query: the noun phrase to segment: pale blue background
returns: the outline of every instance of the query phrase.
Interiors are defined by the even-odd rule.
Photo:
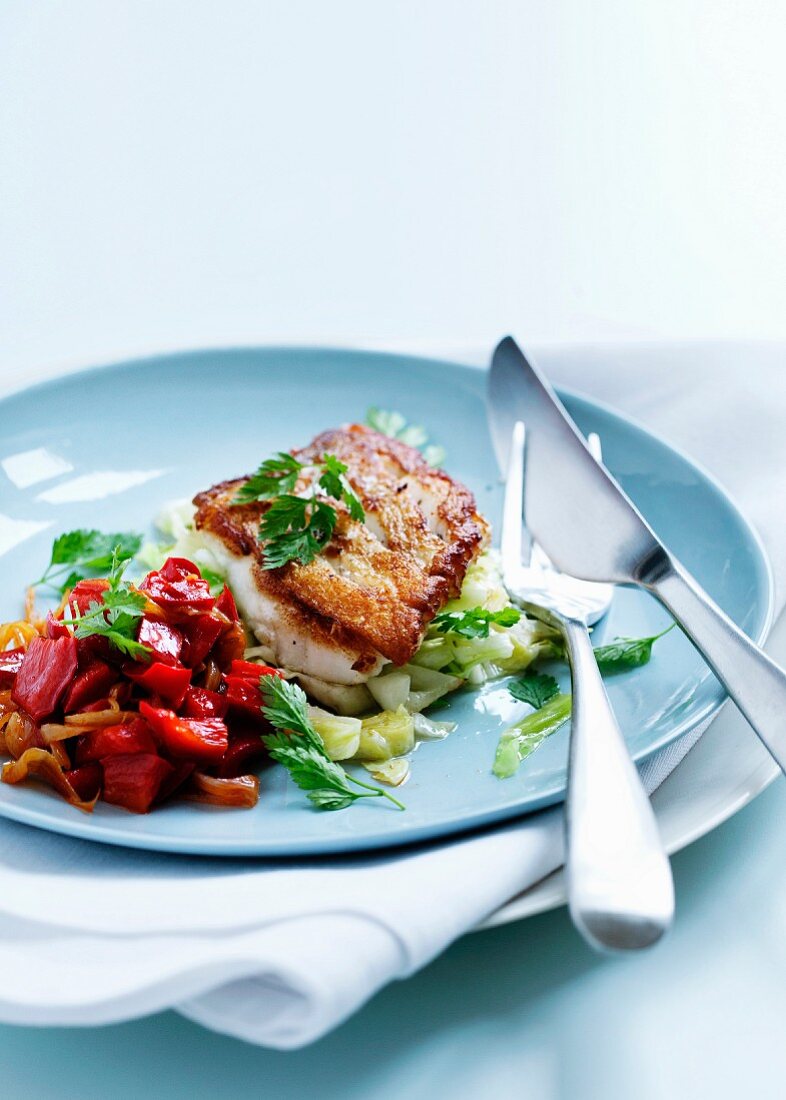
[[[507,328],[538,341],[631,337],[786,337],[785,11],[781,1],[677,0],[516,2],[512,0],[411,0],[385,5],[359,0],[215,3],[202,0],[2,0],[0,11],[0,382],[5,388],[57,367],[182,346],[275,341],[489,346]],[[302,1053],[276,1055],[213,1036],[172,1014],[101,1031],[1,1029],[0,1089],[8,1097],[267,1096],[580,1098],[781,1097],[786,1074],[784,785],[781,781],[738,817],[674,860],[680,912],[672,939],[647,957],[605,963],[588,954],[562,912],[463,940],[423,974],[385,992],[337,1033]]]

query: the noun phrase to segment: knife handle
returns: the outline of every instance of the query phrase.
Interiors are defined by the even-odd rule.
[[[564,618],[561,623],[570,659],[573,694],[566,807],[566,878],[569,908],[575,925],[593,947],[608,950],[626,950],[647,947],[657,941],[671,924],[674,910],[674,891],[669,860],[662,847],[655,816],[607,697],[585,622]]]
[[[737,627],[696,582],[678,561],[670,558],[669,567],[644,586],[663,603],[704,658],[782,770],[786,773],[786,673]]]

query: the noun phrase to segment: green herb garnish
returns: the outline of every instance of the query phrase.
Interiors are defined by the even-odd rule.
[[[260,688],[264,702],[262,713],[278,732],[261,738],[272,758],[286,768],[297,786],[306,791],[308,798],[317,809],[334,810],[346,808],[359,799],[371,797],[385,797],[401,810],[404,805],[382,788],[366,783],[347,774],[341,766],[329,758],[322,739],[314,728],[308,716],[306,695],[300,687],[275,675],[260,677]],[[362,789],[356,791],[350,784]]]
[[[642,666],[650,660],[653,644],[674,628],[676,624],[672,622],[665,630],[656,635],[642,638],[617,638],[610,644],[598,647],[594,650],[596,660],[601,672],[608,674]]]
[[[542,707],[559,692],[559,685],[552,675],[529,673],[509,683],[508,689],[513,698],[528,704],[537,710]]]
[[[271,500],[270,506],[262,516],[259,529],[259,540],[264,543],[265,569],[279,568],[292,560],[307,565],[324,549],[332,537],[338,519],[336,509],[317,493],[317,486],[328,497],[347,505],[351,519],[361,522],[366,518],[362,504],[346,476],[349,467],[334,455],[326,453],[320,462],[313,464],[315,475],[310,496],[292,495],[293,490],[303,470],[311,469],[292,456],[280,451],[275,457],[262,463],[254,475],[236,492],[233,503],[242,504],[262,500]]]
[[[151,652],[150,648],[138,642],[137,638],[140,622],[147,604],[147,596],[124,583],[122,579],[128,561],[121,558],[119,546],[112,556],[108,578],[109,586],[102,594],[102,602],[92,601],[86,612],[82,613],[75,607],[71,608],[73,617],[61,620],[64,624],[75,628],[74,633],[77,638],[104,636],[114,648],[134,659],[149,659]]]
[[[495,612],[479,607],[463,611],[442,612],[435,617],[432,624],[441,634],[453,633],[466,638],[485,638],[489,636],[491,624],[506,627],[514,626],[520,621],[521,613],[517,608],[511,606]]]
[[[275,456],[264,461],[253,475],[237,490],[233,499],[234,504],[251,503],[261,499],[268,499],[286,493],[291,493],[304,467],[295,457],[285,452],[278,452]]]
[[[421,450],[426,461],[433,466],[440,466],[445,462],[446,453],[443,447],[428,443],[428,433],[421,425],[408,425],[406,419],[399,412],[381,409],[377,407],[372,407],[367,410],[366,420],[367,425],[380,433],[399,440],[411,446]]]
[[[89,575],[99,575],[110,569],[115,552],[121,561],[128,561],[136,555],[142,543],[142,536],[132,532],[104,533],[97,530],[78,529],[59,536],[53,541],[50,562],[41,578],[32,586],[46,585],[63,594]]]

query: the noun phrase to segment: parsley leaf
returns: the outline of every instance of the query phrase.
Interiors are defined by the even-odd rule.
[[[595,658],[602,673],[613,673],[644,665],[650,660],[653,644],[674,628],[676,624],[672,623],[668,628],[656,635],[642,638],[618,638],[608,645],[600,646],[595,649]]]
[[[139,625],[147,603],[147,596],[122,582],[123,574],[128,563],[120,557],[117,549],[113,556],[108,578],[109,586],[102,594],[102,601],[92,601],[86,612],[82,613],[76,608],[72,608],[72,618],[64,618],[62,623],[75,627],[74,634],[78,639],[93,636],[104,636],[114,648],[134,659],[150,659],[152,650],[137,641]]]
[[[54,540],[49,565],[44,573],[33,586],[45,584],[62,594],[88,575],[98,575],[109,569],[116,550],[119,560],[128,561],[139,551],[142,541],[142,536],[132,532],[107,533],[89,529],[78,529],[60,535]]]
[[[365,518],[363,506],[346,476],[349,467],[334,455],[326,453],[313,467],[306,466],[290,455],[280,452],[277,456],[262,463],[257,472],[235,493],[234,504],[273,499],[260,521],[259,538],[264,545],[264,568],[269,569],[279,568],[292,560],[307,565],[324,549],[332,537],[338,519],[337,510],[317,493],[318,488],[331,499],[345,502],[352,520],[362,522]],[[314,469],[310,496],[293,495],[292,491],[303,470]]]
[[[259,537],[264,544],[264,569],[277,568],[292,560],[306,565],[321,552],[330,540],[337,520],[336,511],[329,505],[315,498],[307,499],[291,496],[282,496],[274,501],[260,520]]]
[[[361,502],[346,477],[348,467],[334,455],[326,453],[323,457],[323,471],[318,482],[328,495],[338,500],[342,500],[346,503],[352,519],[361,522],[365,519],[365,513]]]
[[[507,627],[516,625],[521,617],[521,612],[516,608],[511,606],[495,612],[479,607],[461,611],[443,612],[434,617],[433,624],[440,633],[454,633],[466,638],[485,638],[489,636],[491,624]]]
[[[557,681],[552,675],[530,673],[509,683],[508,689],[513,698],[528,704],[537,710],[542,707],[560,691]]]
[[[239,504],[250,503],[262,499],[268,499],[284,493],[291,493],[304,467],[295,457],[285,452],[278,452],[275,456],[263,462],[252,476],[237,490],[232,503]]]
[[[385,797],[400,809],[405,807],[387,791],[349,776],[340,765],[329,758],[322,740],[312,725],[308,716],[306,695],[299,686],[274,675],[260,677],[260,689],[263,699],[262,714],[277,731],[262,738],[271,757],[286,768],[294,782],[303,790],[316,809],[335,810],[346,808],[360,798]],[[356,791],[350,784],[362,789]]]
[[[366,424],[382,434],[399,440],[413,447],[421,450],[427,463],[432,466],[440,466],[444,463],[446,455],[445,449],[437,445],[428,443],[429,435],[421,425],[408,425],[406,420],[400,412],[385,410],[374,406],[367,409]]]

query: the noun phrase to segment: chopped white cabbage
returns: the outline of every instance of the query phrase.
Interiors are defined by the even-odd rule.
[[[416,738],[424,740],[442,740],[456,729],[456,722],[441,722],[433,720],[420,713],[413,714],[413,722]]]
[[[401,785],[409,778],[410,770],[409,761],[405,758],[393,758],[386,761],[371,763],[364,763],[363,767],[379,782],[396,787]]]
[[[394,711],[384,711],[361,720],[360,743],[356,758],[360,761],[380,761],[406,754],[414,747],[415,741],[413,717],[401,706]]]
[[[308,715],[313,727],[321,737],[328,755],[333,761],[342,761],[352,758],[358,753],[361,737],[361,721],[357,718],[336,715],[317,707],[309,706]]]

